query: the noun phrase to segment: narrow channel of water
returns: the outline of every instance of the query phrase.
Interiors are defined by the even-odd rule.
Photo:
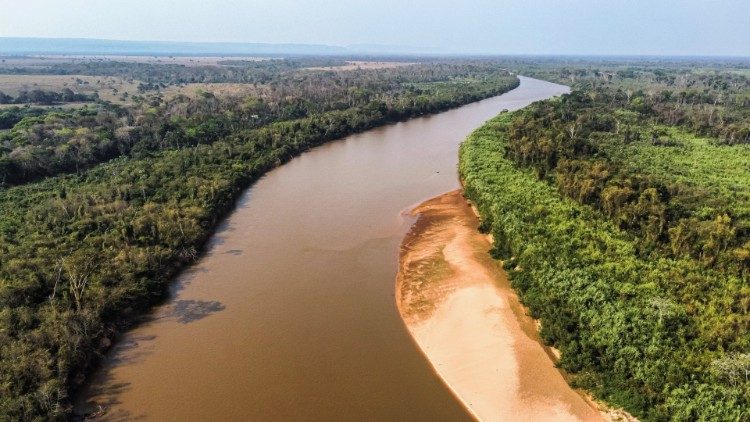
[[[413,220],[402,213],[424,200],[459,187],[456,171],[458,145],[472,130],[504,109],[515,110],[535,101],[568,92],[568,87],[522,77],[520,86],[509,93],[446,112],[379,128],[318,147],[270,172],[244,194],[234,212],[221,226],[201,259],[175,282],[170,301],[156,309],[148,321],[124,335],[79,397],[79,410],[94,402],[108,407],[107,419],[192,420],[468,420],[468,414],[434,372],[409,335],[395,306],[394,287],[400,243]]]

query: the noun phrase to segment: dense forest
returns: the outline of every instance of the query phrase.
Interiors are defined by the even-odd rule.
[[[165,297],[167,284],[179,270],[196,259],[212,229],[233,206],[240,192],[264,173],[315,145],[383,124],[454,107],[508,91],[518,85],[519,80],[493,63],[451,60],[386,69],[339,72],[300,70],[298,65],[274,61],[265,64],[252,96],[218,96],[210,92],[164,100],[158,91],[144,96],[130,106],[115,105],[104,101],[78,108],[49,108],[19,107],[0,109],[0,279],[0,419],[49,419],[70,417],[70,396],[118,333],[145,310]],[[147,83],[171,83],[182,80],[173,68],[150,64],[143,79]],[[97,63],[100,72],[130,72],[143,66]],[[254,73],[261,64],[235,64],[244,72]],[[225,73],[224,66],[199,71]]]
[[[573,383],[645,420],[750,420],[750,196],[750,81],[746,68],[642,65],[598,64],[541,67],[526,70],[536,76],[573,85],[573,92],[556,99],[537,103],[516,113],[505,113],[475,132],[462,146],[460,168],[467,196],[478,204],[482,217],[482,228],[494,234],[493,254],[503,261],[525,304],[542,323],[542,338],[562,351],[561,367],[572,374]]]
[[[252,69],[267,75],[266,82],[253,85],[253,96],[218,96],[205,91],[196,97],[181,95],[166,100],[158,90],[147,95],[134,96],[131,108],[105,103],[74,109],[52,109],[45,113],[33,112],[26,106],[0,110],[0,130],[10,129],[0,133],[0,184],[14,185],[61,173],[80,171],[90,166],[123,155],[137,156],[160,150],[209,143],[238,131],[260,127],[275,121],[299,119],[331,111],[367,106],[388,109],[386,119],[393,120],[443,109],[481,96],[472,82],[480,83],[487,92],[492,92],[494,86],[505,86],[505,72],[481,63],[443,63],[410,66],[374,71],[361,70],[344,72],[296,71],[294,66],[281,66],[274,60],[257,62]],[[96,69],[119,69],[121,77],[129,74],[129,68],[96,62]],[[206,66],[203,71],[223,74],[225,68]],[[170,70],[160,70],[158,65],[147,65],[153,74],[161,71],[171,75]],[[440,100],[429,99],[440,92]]]

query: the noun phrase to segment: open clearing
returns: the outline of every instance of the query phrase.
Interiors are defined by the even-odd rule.
[[[141,81],[135,80],[126,80],[119,77],[72,75],[0,75],[0,92],[16,97],[20,91],[41,90],[59,92],[67,87],[76,93],[89,94],[98,93],[100,98],[106,101],[118,104],[131,104],[131,95],[146,95],[157,94],[156,90],[151,90],[141,93],[137,90]],[[180,85],[172,85],[159,90],[164,99],[168,100],[178,95],[185,95],[189,97],[195,97],[204,92],[210,92],[217,96],[237,96],[258,95],[263,87],[250,84],[232,83],[191,83]],[[83,103],[74,103],[72,105],[79,105]]]
[[[138,85],[141,81],[127,81],[118,77],[73,75],[0,75],[0,91],[12,96],[16,96],[22,91],[41,90],[59,92],[67,87],[76,93],[89,94],[98,93],[101,99],[117,103],[125,103],[119,97],[126,92],[130,95],[138,94]]]

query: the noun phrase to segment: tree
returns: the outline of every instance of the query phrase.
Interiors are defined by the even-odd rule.
[[[661,325],[664,318],[672,314],[676,308],[676,304],[671,300],[661,297],[655,297],[650,300],[650,306],[655,309],[658,314],[658,324]]]
[[[96,267],[94,254],[84,250],[78,250],[60,260],[59,266],[64,272],[66,276],[68,284],[68,290],[73,297],[77,310],[81,309],[84,296],[87,288],[90,282],[90,278]]]
[[[750,381],[750,353],[734,353],[711,361],[711,371],[718,377],[728,382],[731,386],[736,388]]]

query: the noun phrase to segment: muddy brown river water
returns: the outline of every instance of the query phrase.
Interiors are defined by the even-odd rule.
[[[504,109],[513,110],[568,91],[568,87],[522,77],[520,87],[508,93],[442,113],[375,129],[315,148],[265,175],[242,196],[235,211],[221,225],[201,259],[174,282],[170,299],[136,328],[123,335],[77,400],[79,412],[103,404],[108,420],[168,420],[191,421],[218,420],[467,420],[471,417],[434,372],[409,335],[397,311],[393,292],[400,244],[414,219],[405,212],[424,200],[459,187],[456,169],[458,145],[472,130]]]

